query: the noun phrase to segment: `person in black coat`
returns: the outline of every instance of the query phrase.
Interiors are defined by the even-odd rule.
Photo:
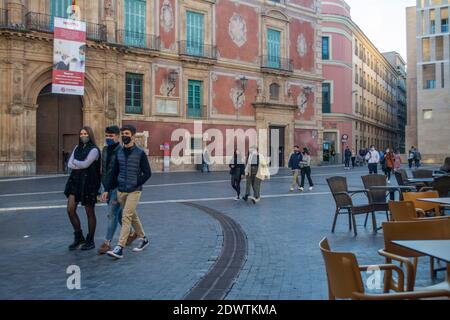
[[[232,188],[236,191],[237,195],[235,199],[236,201],[240,200],[240,185],[242,177],[245,173],[245,167],[242,156],[241,156],[240,152],[236,149],[235,149],[233,157],[229,165],[230,169],[231,181]]]
[[[69,246],[69,250],[75,250],[81,246],[81,250],[89,250],[95,248],[94,238],[96,226],[95,206],[101,183],[101,175],[100,171],[101,163],[100,149],[96,145],[93,130],[89,127],[84,127],[80,130],[79,137],[79,143],[74,149],[68,163],[68,167],[72,170],[65,188],[65,194],[68,200],[67,205],[67,210],[70,221],[74,229],[74,242]],[[88,220],[88,225],[89,233],[85,239],[83,235],[79,218],[76,211],[77,207],[80,202],[85,208]]]

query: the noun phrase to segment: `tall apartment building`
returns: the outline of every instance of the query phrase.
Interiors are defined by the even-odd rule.
[[[419,0],[416,7],[406,8],[407,16],[408,94],[408,102],[409,110],[407,134],[407,146],[417,146],[422,155],[424,161],[442,163],[445,157],[450,156],[450,145],[449,141],[450,133],[450,61],[449,3],[447,0]]]
[[[401,140],[398,135],[398,108],[397,97],[399,77],[397,70],[374,45],[351,18],[350,8],[344,0],[330,0],[323,3],[322,11],[323,15],[322,44],[323,74],[325,80],[322,86],[322,107],[324,134],[323,148],[324,152],[324,161],[329,160],[329,150],[333,149],[340,156],[346,144],[357,151],[373,144],[381,150],[389,147],[397,149],[401,147]]]
[[[192,132],[195,120],[203,120],[203,131],[215,127],[225,136],[227,129],[280,129],[280,164],[284,165],[293,144],[297,143],[310,148],[316,162],[322,159],[322,130],[320,97],[322,77],[321,61],[320,0],[76,0],[81,10],[81,19],[87,22],[87,42],[85,92],[84,96],[53,95],[50,90],[53,60],[53,17],[66,17],[71,0],[0,0],[0,175],[15,175],[63,171],[64,157],[76,145],[78,132],[82,125],[93,126],[98,142],[102,140],[104,126],[112,124],[134,124],[139,132],[139,142],[149,155],[153,168],[160,171],[163,167],[163,144],[169,142],[172,149],[171,135],[175,129],[183,128]],[[194,165],[172,165],[171,170],[192,170]],[[201,138],[193,136],[191,144],[201,148]]]

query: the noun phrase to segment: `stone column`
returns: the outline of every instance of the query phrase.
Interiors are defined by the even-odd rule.
[[[21,3],[21,0],[8,0],[7,6],[8,12],[8,14],[9,24],[13,26],[23,26],[24,24],[23,18],[24,12],[23,7]]]
[[[111,0],[104,0],[104,18],[103,23],[106,27],[107,33],[107,41],[111,43],[115,43],[116,41],[116,33],[115,12],[115,7],[116,9],[115,2],[117,1]]]

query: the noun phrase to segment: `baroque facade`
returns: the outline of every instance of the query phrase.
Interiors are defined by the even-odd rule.
[[[139,143],[148,152],[153,168],[157,171],[163,168],[163,152],[160,146],[168,142],[171,148],[178,142],[170,140],[174,129],[184,128],[193,132],[194,120],[202,120],[203,130],[210,128],[218,129],[225,138],[227,129],[280,129],[280,164],[285,165],[293,144],[310,147],[316,163],[322,160],[321,84],[322,80],[320,0],[288,0],[282,1],[260,0],[100,0],[96,1],[78,0],[77,4],[81,10],[81,19],[87,22],[87,39],[85,94],[80,97],[50,94],[53,58],[53,16],[67,16],[66,8],[72,1],[62,0],[0,0],[0,175],[19,175],[62,171],[65,158],[77,141],[78,131],[83,124],[93,127],[98,144],[102,144],[104,127],[113,124],[135,124],[139,133]],[[194,165],[172,165],[170,170],[192,170]]]

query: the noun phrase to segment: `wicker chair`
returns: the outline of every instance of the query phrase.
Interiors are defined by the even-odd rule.
[[[406,171],[403,169],[401,169],[394,172],[394,173],[398,186],[415,186],[417,190],[419,190],[424,187],[425,187],[425,184],[423,183],[416,183],[408,182],[408,177]]]
[[[434,181],[431,185],[430,187],[425,187],[421,188],[421,192],[432,190],[434,190],[438,192],[439,193],[439,197],[448,197],[450,192],[450,176],[442,176],[434,179]]]
[[[363,193],[367,195],[367,190],[360,190],[350,191],[348,190],[347,181],[345,177],[332,177],[327,179],[327,182],[332,193],[335,201],[336,207],[332,228],[332,232],[334,233],[338,215],[341,214],[348,214],[349,224],[349,228],[351,231],[353,226],[354,235],[357,236],[357,230],[355,217],[356,215],[372,213],[372,222],[374,231],[376,232],[376,224],[375,215],[372,204],[360,205],[354,205],[353,203],[352,196],[359,193]]]
[[[445,290],[436,290],[413,292],[403,292],[404,282],[404,273],[401,268],[393,264],[386,264],[371,266],[360,266],[355,255],[350,252],[339,252],[331,251],[328,241],[325,237],[319,244],[320,249],[324,260],[327,276],[329,300],[342,299],[375,300],[412,299],[450,297],[450,292]],[[399,292],[379,294],[367,294],[364,287],[361,272],[367,271],[374,268],[385,272],[385,293],[390,289],[387,286],[394,282],[392,278],[392,270],[398,274]],[[386,280],[387,275],[391,278]]]
[[[433,170],[421,169],[417,169],[412,171],[413,178],[433,178]]]
[[[445,173],[450,173],[450,157],[447,157],[444,162],[444,164],[440,169],[440,171],[447,172]]]
[[[387,220],[389,221],[389,206],[387,200],[387,194],[386,190],[380,190],[370,189],[371,187],[378,186],[386,186],[386,177],[383,175],[367,175],[361,177],[363,182],[364,187],[368,192],[369,204],[372,205],[375,212],[380,211],[385,211]],[[366,227],[368,218],[367,214],[366,219],[364,226]]]

